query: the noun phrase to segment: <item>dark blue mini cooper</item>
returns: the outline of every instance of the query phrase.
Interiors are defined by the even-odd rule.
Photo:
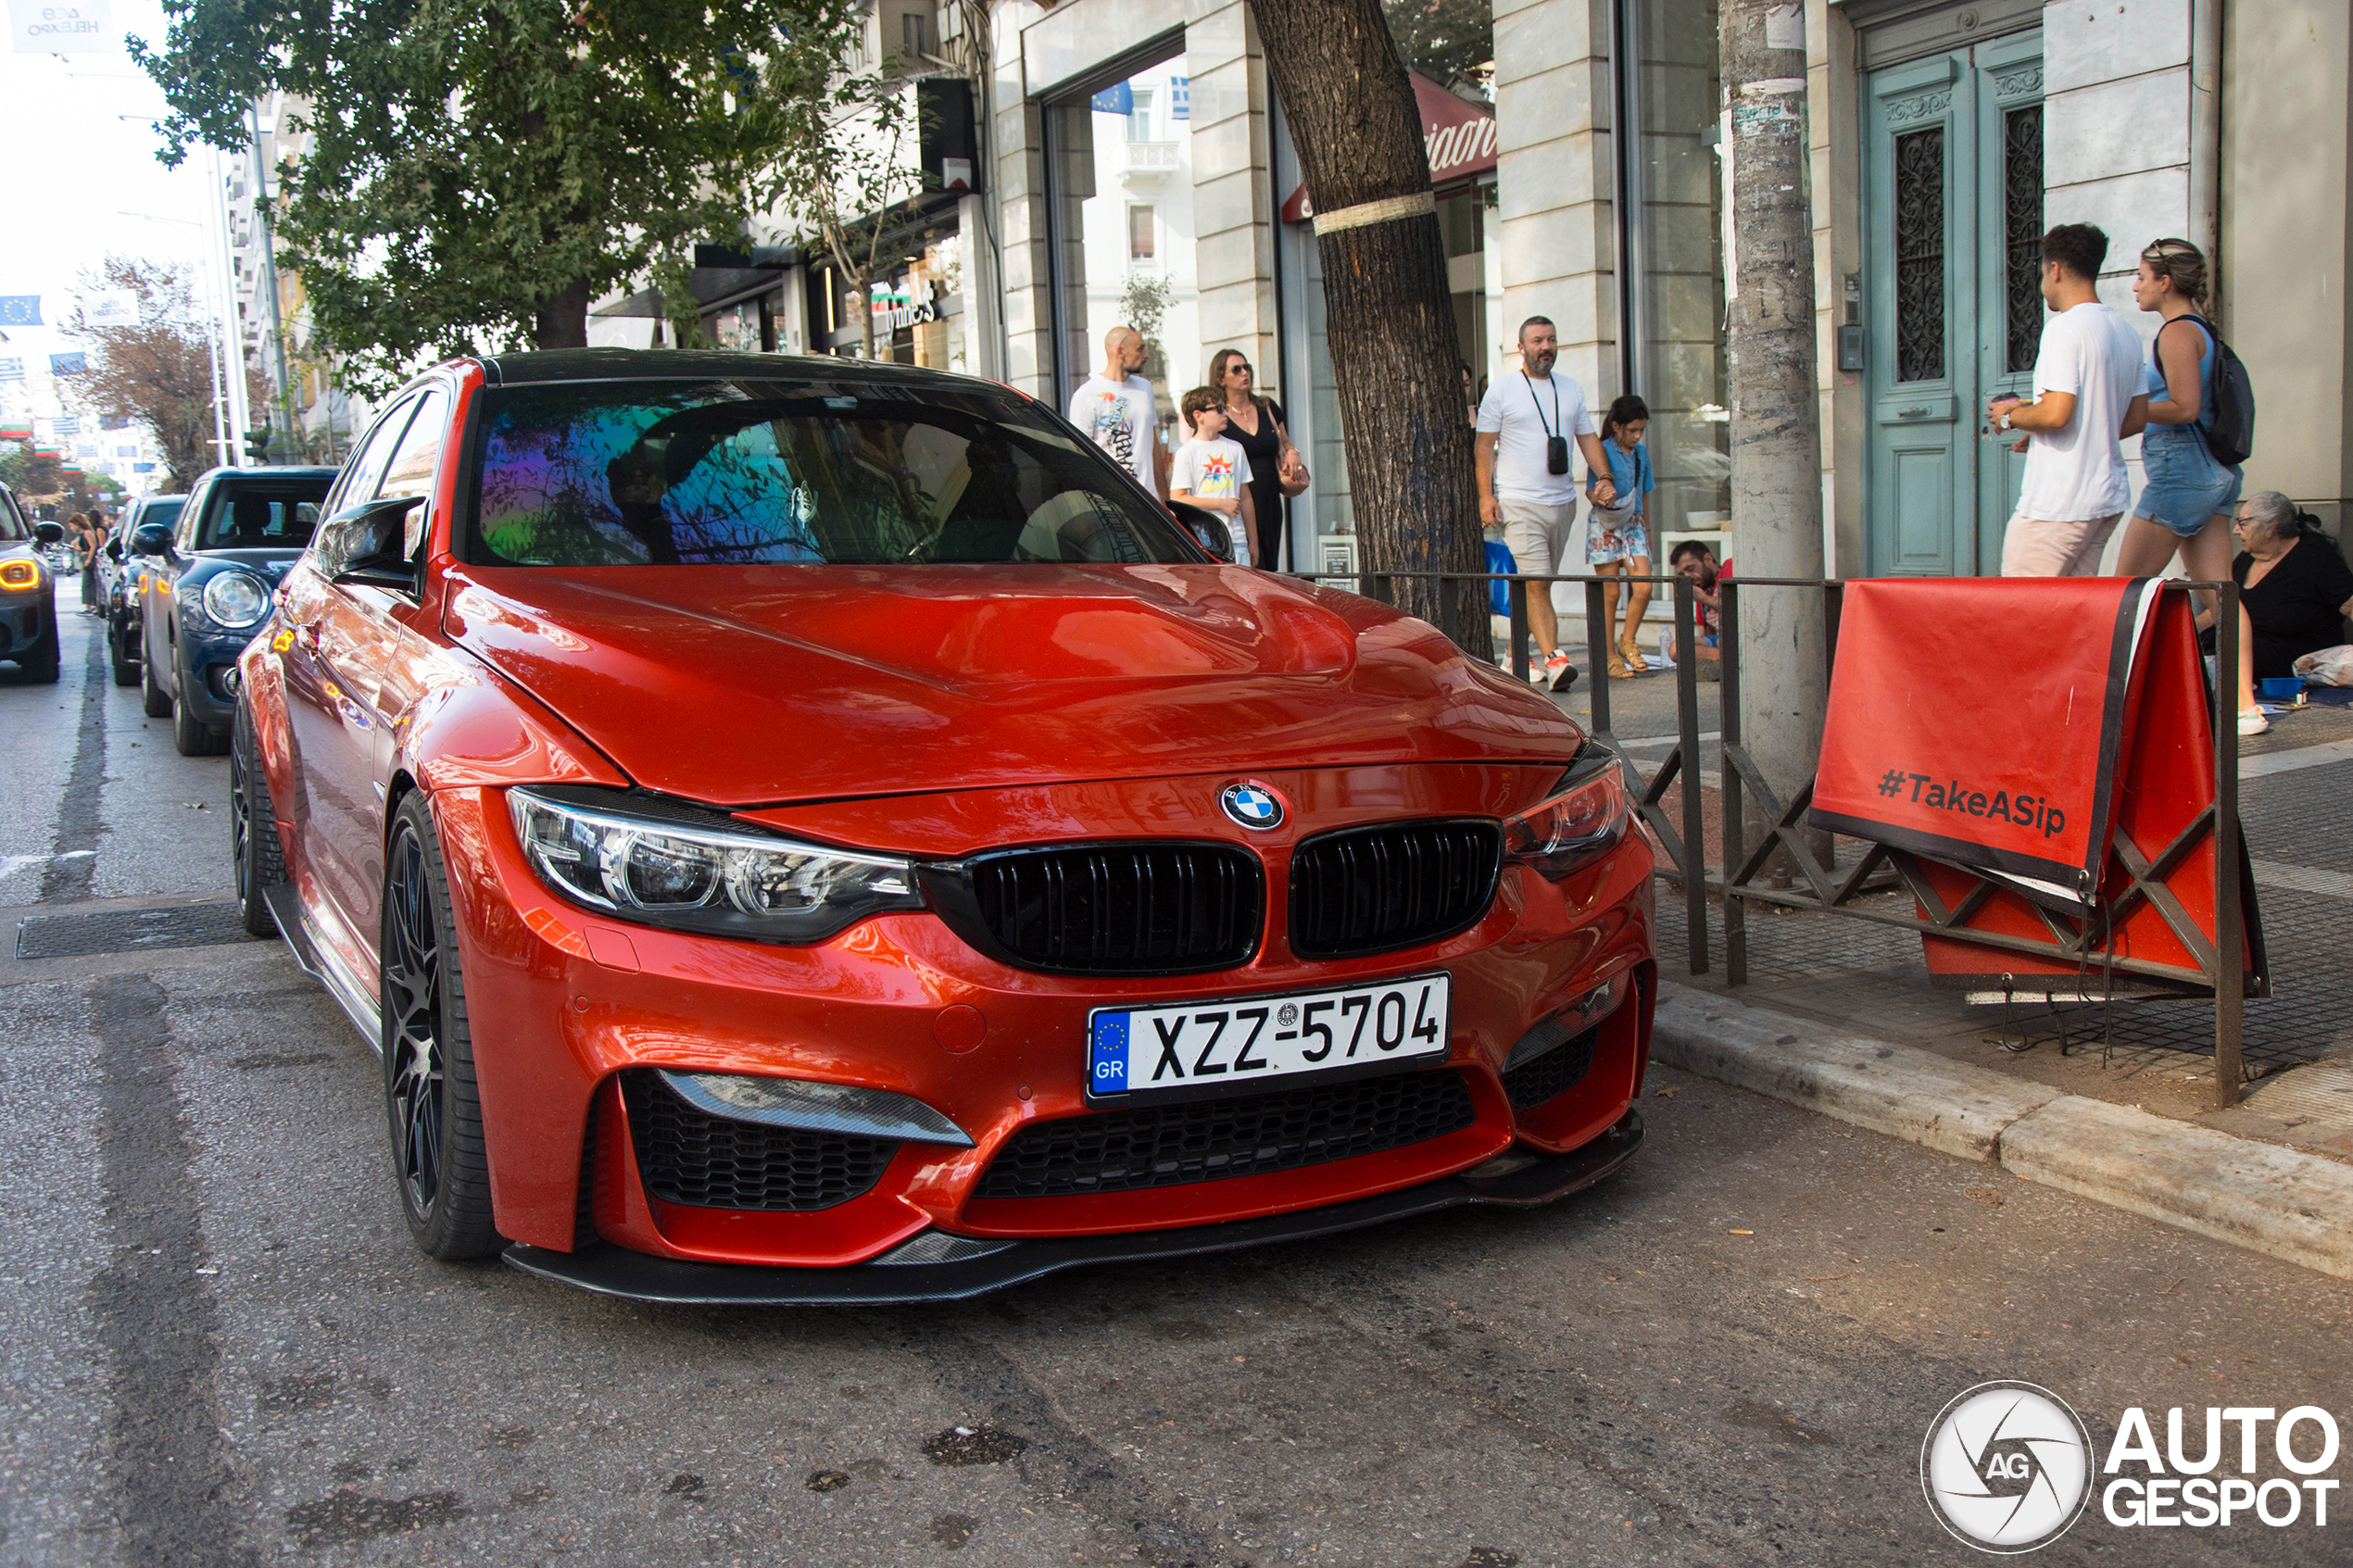
[[[234,701],[230,684],[239,656],[271,611],[276,585],[308,545],[321,503],[338,470],[308,467],[210,470],[197,479],[175,523],[144,523],[132,531],[131,576],[141,628],[141,681],[146,715],[172,718],[176,747],[184,756],[210,755],[226,751]]]

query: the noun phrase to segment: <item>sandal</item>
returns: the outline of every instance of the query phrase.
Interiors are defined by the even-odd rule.
[[[1606,660],[1606,671],[1609,677],[1615,679],[1630,679],[1633,673],[1623,659],[1614,652]]]
[[[1630,634],[1621,635],[1617,646],[1617,654],[1629,672],[1647,672],[1651,668],[1642,654]]]

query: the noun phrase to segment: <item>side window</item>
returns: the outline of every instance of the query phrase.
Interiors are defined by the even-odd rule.
[[[397,403],[371,427],[360,448],[348,459],[329,501],[329,515],[374,498],[380,478],[393,448],[417,403],[412,397]]]
[[[427,393],[386,465],[379,495],[384,498],[430,495],[446,439],[451,404],[448,393],[437,387]],[[405,520],[404,554],[413,557],[423,538],[428,521],[428,506],[413,508]]]
[[[217,490],[193,495],[189,505],[183,507],[175,531],[173,547],[176,554],[184,558],[194,552],[198,527],[205,512],[215,509],[222,492]]]

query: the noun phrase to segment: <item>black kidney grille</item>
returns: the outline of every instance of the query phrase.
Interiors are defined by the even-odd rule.
[[[1432,942],[1465,929],[1483,916],[1493,897],[1501,863],[1502,830],[1491,821],[1455,821],[1385,824],[1340,832],[1303,841],[1293,852],[1290,875],[1290,944],[1302,957],[1327,958],[1382,952]]]
[[[1503,1073],[1503,1081],[1510,1104],[1516,1110],[1532,1110],[1546,1104],[1579,1083],[1590,1069],[1600,1033],[1598,1024]]]
[[[682,1101],[650,1071],[631,1071],[623,1077],[634,1148],[642,1178],[651,1196],[670,1204],[739,1210],[807,1211],[831,1208],[866,1192],[876,1184],[900,1145],[893,1140],[788,1129],[711,1116]]]
[[[1215,969],[1239,965],[1254,953],[1264,919],[1264,878],[1256,858],[1227,845],[1144,843],[1012,851],[975,859],[968,872],[977,914],[997,944],[1019,964],[1045,970],[1112,973]]]
[[[1403,1147],[1470,1127],[1476,1119],[1471,1098],[1459,1072],[1445,1068],[1234,1099],[1148,1107],[1033,1123],[1018,1132],[991,1161],[976,1190],[982,1198],[1079,1196],[1182,1185],[1299,1168]]]

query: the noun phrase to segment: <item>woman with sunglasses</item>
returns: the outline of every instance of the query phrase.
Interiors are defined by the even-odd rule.
[[[2218,340],[2197,309],[2207,292],[2207,263],[2199,247],[2185,240],[2167,237],[2144,249],[2132,292],[2140,309],[2161,317],[2145,381],[2147,423],[2140,433],[2145,483],[2120,547],[2116,574],[2128,577],[2158,576],[2179,557],[2185,574],[2193,580],[2221,581],[2230,572],[2234,550],[2232,526],[2243,483],[2241,468],[2216,460],[2204,435],[2214,422],[2214,375]],[[2242,734],[2259,734],[2266,726],[2250,684],[2243,684],[2237,705]],[[2201,595],[2201,621],[2211,621],[2213,607],[2210,596]]]
[[[1239,443],[1249,459],[1255,534],[1250,541],[1252,562],[1266,570],[1280,570],[1280,543],[1288,537],[1288,498],[1302,493],[1308,485],[1308,473],[1285,428],[1283,412],[1278,403],[1255,395],[1252,368],[1240,350],[1227,347],[1211,358],[1208,384],[1225,399],[1227,420],[1226,438]]]

